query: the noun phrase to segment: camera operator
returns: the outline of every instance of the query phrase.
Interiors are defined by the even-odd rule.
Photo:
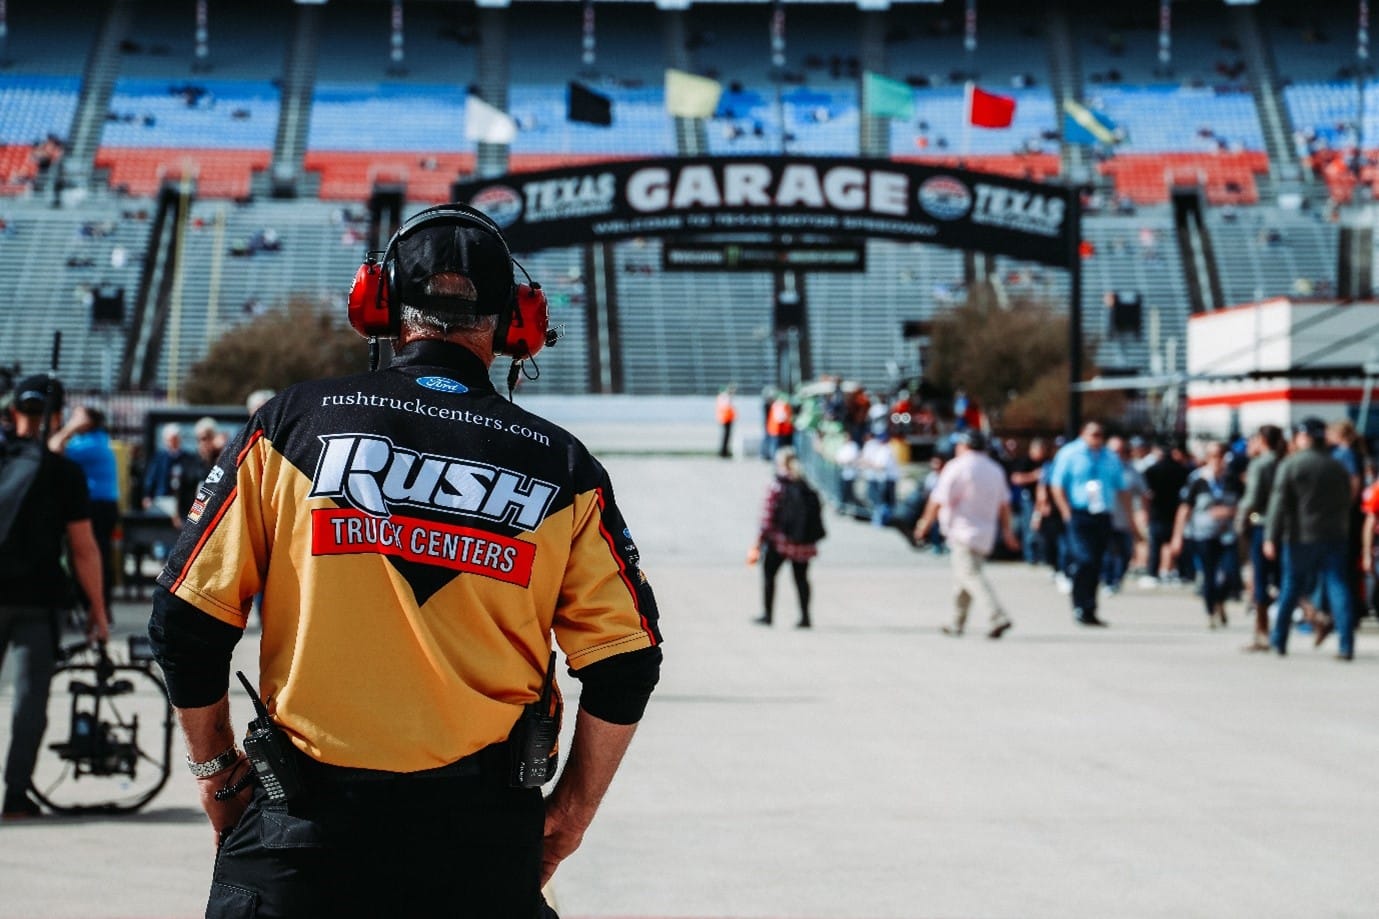
[[[40,806],[27,794],[46,725],[49,690],[56,663],[60,611],[71,605],[70,587],[62,566],[64,538],[78,584],[89,599],[88,639],[104,642],[108,636],[108,620],[103,591],[100,552],[94,534],[86,479],[80,465],[48,450],[43,442],[44,428],[60,428],[64,394],[60,381],[44,374],[23,378],[16,387],[9,410],[15,438],[0,445],[0,663],[11,644],[14,650],[15,688],[10,747],[5,761],[3,815],[6,820],[40,816]]]
[[[393,236],[379,263],[366,262],[350,294],[351,323],[368,335],[371,309],[386,311],[397,352],[384,371],[290,386],[255,413],[208,476],[158,584],[149,632],[184,730],[191,766],[219,845],[208,911],[259,916],[396,915],[533,919],[544,908],[540,888],[583,837],[629,743],[660,672],[657,607],[603,467],[573,435],[501,398],[488,376],[497,352],[515,356],[509,332],[527,322],[527,296],[539,295],[541,333],[545,334],[545,304],[538,288],[514,285],[514,263],[496,226],[481,213],[449,204],[414,215]],[[253,770],[234,746],[227,691],[231,653],[245,626],[251,598],[263,591],[259,686],[268,706],[245,740]],[[574,733],[561,778],[544,802],[538,785],[549,769],[559,710],[545,697],[553,669],[552,634],[582,687]],[[256,787],[239,792],[245,772],[262,777]]]

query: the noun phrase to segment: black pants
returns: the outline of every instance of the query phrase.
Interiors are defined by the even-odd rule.
[[[554,916],[540,894],[540,865],[545,806],[539,789],[513,789],[480,775],[360,777],[353,771],[308,764],[306,792],[286,805],[273,805],[259,787],[239,824],[227,834],[217,856],[206,919],[349,917],[453,917],[457,919],[536,919]]]
[[[786,558],[769,543],[766,547],[763,563],[764,589],[764,605],[763,616],[769,622],[773,617],[776,577]],[[791,561],[792,571],[799,599],[801,625],[810,623],[809,607],[811,590],[807,577],[809,561]]]

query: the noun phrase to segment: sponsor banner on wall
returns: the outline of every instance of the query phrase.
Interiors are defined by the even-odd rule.
[[[1077,229],[1070,218],[1072,189],[978,172],[876,159],[771,157],[767,156],[624,161],[463,182],[455,185],[455,197],[485,211],[501,226],[512,249],[518,252],[644,236],[687,236],[715,233],[810,233],[851,239],[882,238],[995,253],[1067,267]]]

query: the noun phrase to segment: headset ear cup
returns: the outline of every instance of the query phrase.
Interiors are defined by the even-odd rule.
[[[513,306],[505,316],[500,315],[495,337],[495,351],[518,360],[532,357],[548,343],[549,313],[547,298],[538,283],[517,285]]]
[[[386,334],[386,312],[386,298],[382,289],[383,280],[382,267],[375,261],[371,259],[365,261],[357,271],[350,288],[347,301],[349,322],[358,334],[366,338]],[[381,301],[384,305],[380,311]]]
[[[362,337],[396,337],[400,329],[400,317],[393,308],[391,294],[391,261],[383,265],[371,256],[359,268],[351,285],[348,297],[348,317],[351,325]]]

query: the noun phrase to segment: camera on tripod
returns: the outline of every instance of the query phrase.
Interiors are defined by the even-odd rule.
[[[73,765],[76,775],[112,776],[116,775],[135,776],[139,757],[137,739],[139,723],[137,713],[125,721],[105,719],[102,712],[104,700],[132,693],[135,685],[129,679],[111,680],[98,666],[96,683],[92,684],[74,680],[67,684],[71,697],[69,731],[67,741],[50,744],[51,749],[60,757]]]
[[[48,744],[36,767],[30,791],[43,806],[58,813],[123,813],[138,810],[156,795],[168,780],[172,758],[173,712],[166,688],[155,667],[146,637],[131,636],[127,646],[83,643],[63,647],[54,677],[48,712],[49,723],[59,739]]]

